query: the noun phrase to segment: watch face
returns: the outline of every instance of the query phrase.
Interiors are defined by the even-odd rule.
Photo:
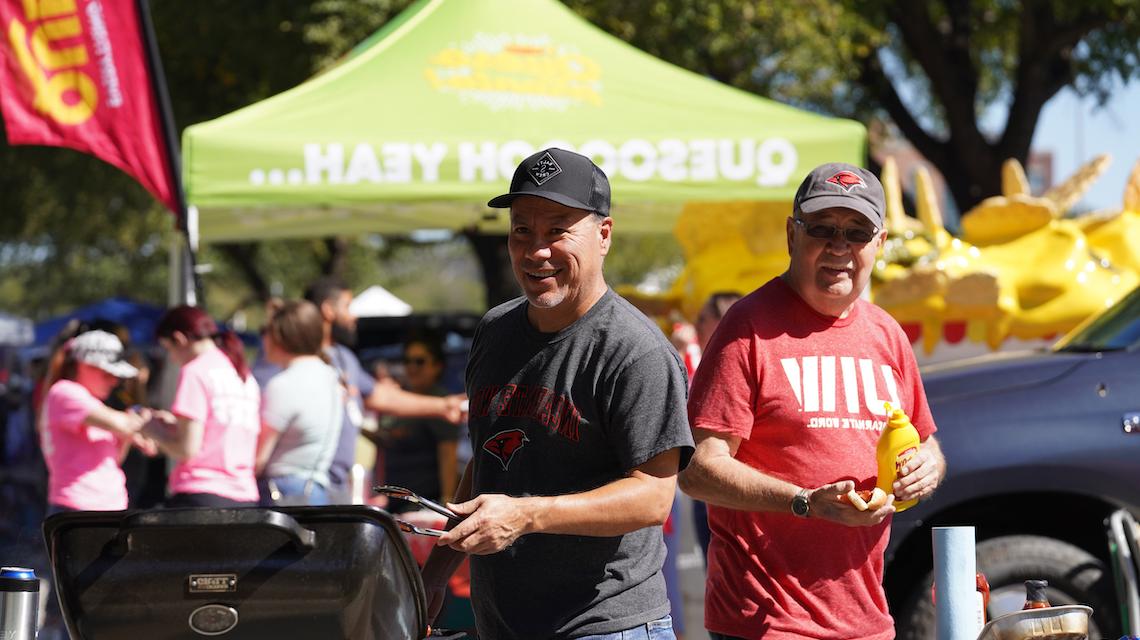
[[[800,516],[806,516],[809,510],[809,502],[806,495],[799,494],[794,497],[792,503],[792,510],[795,515]]]

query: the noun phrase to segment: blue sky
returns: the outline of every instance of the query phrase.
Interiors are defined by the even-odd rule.
[[[1064,90],[1047,103],[1043,110],[1035,132],[1032,147],[1037,151],[1053,151],[1053,175],[1055,183],[1065,178],[1086,161],[1102,153],[1110,153],[1113,159],[1109,168],[1094,184],[1077,207],[1083,209],[1121,208],[1125,180],[1140,155],[1140,124],[1131,121],[1132,115],[1140,111],[1140,82],[1133,82],[1128,85],[1118,87],[1107,104],[1099,108],[1093,98],[1080,99],[1071,89]]]

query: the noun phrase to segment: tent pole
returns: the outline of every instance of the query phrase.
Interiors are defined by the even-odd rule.
[[[165,142],[164,148],[177,208],[178,227],[185,237],[184,253],[187,264],[185,278],[189,284],[179,303],[195,306],[200,302],[205,303],[204,292],[197,266],[197,244],[196,211],[192,229],[187,203],[182,181],[179,151],[171,104],[151,19],[148,0],[136,0],[140,29],[146,49],[146,59],[152,82],[153,94],[161,118],[162,132]]]

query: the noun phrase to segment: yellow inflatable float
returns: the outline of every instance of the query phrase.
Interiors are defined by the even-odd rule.
[[[923,167],[915,175],[916,219],[906,215],[897,168],[892,158],[885,161],[881,177],[887,197],[888,240],[876,267],[871,288],[872,300],[897,318],[914,344],[920,362],[931,362],[1007,348],[1046,345],[1094,313],[1112,304],[1140,283],[1140,254],[1129,248],[1140,246],[1140,162],[1135,168],[1125,190],[1123,210],[1069,218],[1065,214],[1110,163],[1103,155],[1084,166],[1066,181],[1040,196],[1032,196],[1022,166],[1012,159],[1003,165],[1003,195],[986,199],[961,217],[962,238],[954,238],[945,228],[929,174]],[[784,224],[789,204],[741,202],[694,205],[683,212],[674,231],[686,257],[686,266],[668,293],[648,296],[628,287],[620,292],[650,308],[692,320],[708,296],[719,291],[748,292],[782,272],[787,262]]]
[[[925,235],[935,237],[934,249],[904,271],[889,268],[889,252],[880,266],[877,286],[872,285],[873,299],[900,321],[916,344],[916,352],[925,361],[969,353],[971,345],[989,350],[1029,344],[1047,344],[1094,313],[1110,306],[1138,284],[1137,268],[1113,262],[1100,247],[1103,243],[1120,241],[1115,231],[1106,229],[1104,242],[1094,243],[1085,234],[1089,224],[1063,216],[1109,164],[1107,155],[1087,164],[1071,177],[1039,198],[1031,195],[1020,164],[1008,160],[1003,167],[1003,195],[987,199],[962,216],[962,238],[947,240],[937,215],[923,217]],[[919,209],[935,209],[929,181],[921,178],[917,182]],[[908,233],[892,229],[892,238]]]

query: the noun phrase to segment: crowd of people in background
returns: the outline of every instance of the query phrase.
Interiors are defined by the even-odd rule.
[[[841,357],[867,363],[916,425],[924,446],[901,466],[891,494],[901,500],[927,498],[946,470],[913,355],[898,323],[860,298],[885,235],[883,189],[873,174],[849,165],[825,164],[810,173],[798,190],[786,227],[789,269],[750,294],[714,293],[691,324],[674,325],[672,349],[664,333],[606,284],[601,267],[612,243],[608,180],[587,157],[552,147],[522,161],[509,190],[487,205],[510,209],[508,252],[523,296],[487,312],[475,333],[466,370],[466,394],[449,394],[441,384],[446,362],[439,335],[411,335],[402,348],[403,383],[369,374],[358,360],[351,289],[332,277],[308,286],[302,299],[274,301],[262,330],[261,352],[251,370],[240,338],[197,307],[175,306],[160,319],[154,337],[179,373],[169,407],[150,407],[143,390],[149,371],[128,349],[116,327],[70,325],[57,342],[44,378],[37,423],[48,473],[48,512],[126,509],[132,501],[122,466],[128,455],[164,455],[172,462],[163,502],[166,507],[226,507],[350,503],[357,443],[362,434],[378,448],[373,478],[448,505],[460,518],[449,520],[422,568],[430,617],[438,615],[451,574],[469,559],[474,620],[482,637],[675,638],[683,634],[675,545],[678,486],[695,498],[696,533],[708,560],[705,625],[715,640],[768,637],[888,637],[893,631],[880,584],[892,502],[864,512],[843,505],[839,497],[874,480],[876,433],[808,428],[798,369]],[[882,414],[851,385],[842,410],[870,422]],[[460,465],[460,424],[469,417],[470,445],[481,454]],[[382,418],[364,431],[366,411]]]
[[[221,507],[341,504],[351,502],[350,479],[365,410],[379,412],[386,418],[382,430],[367,433],[378,447],[377,479],[387,474],[428,498],[448,499],[459,479],[456,449],[465,395],[448,393],[438,384],[444,368],[440,341],[424,335],[406,345],[404,360],[408,391],[390,380],[379,383],[364,370],[351,347],[355,340],[356,319],[347,309],[352,290],[333,278],[321,278],[306,290],[305,299],[273,301],[261,333],[261,347],[251,370],[242,341],[199,308],[185,305],[170,309],[161,317],[153,337],[165,356],[157,365],[178,370],[172,399],[163,408],[149,406],[146,390],[152,367],[129,343],[129,332],[110,323],[69,323],[53,343],[48,365],[33,401],[40,443],[48,473],[48,514],[80,510],[121,510],[130,507]],[[160,473],[147,475],[152,463],[128,464],[128,456],[162,461]],[[156,481],[156,474],[166,479],[157,500],[144,498]]]

